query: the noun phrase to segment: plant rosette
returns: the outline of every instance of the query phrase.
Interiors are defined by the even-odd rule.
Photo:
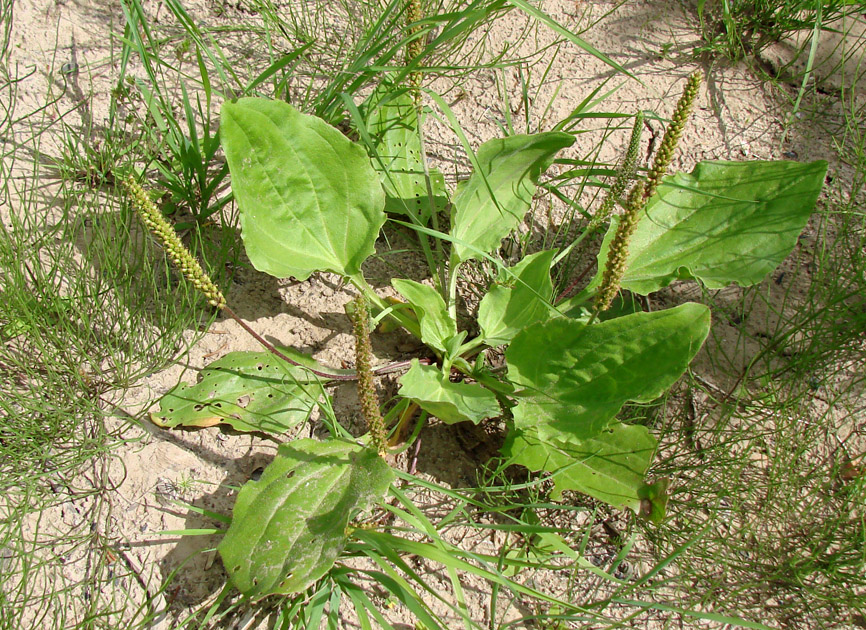
[[[551,476],[554,500],[570,489],[658,522],[664,519],[668,480],[647,481],[657,441],[646,427],[618,422],[617,415],[627,402],[649,403],[665,393],[685,371],[709,333],[711,318],[708,307],[693,302],[657,312],[606,313],[591,304],[601,290],[647,295],[677,280],[694,279],[710,289],[759,283],[790,253],[818,198],[827,168],[826,162],[700,162],[692,172],[663,177],[664,161],[657,168],[657,181],[634,188],[623,216],[613,216],[598,255],[598,273],[580,294],[555,306],[551,273],[557,251],[534,252],[508,268],[492,254],[530,210],[539,179],[559,152],[573,144],[573,135],[557,131],[489,140],[470,157],[475,169],[448,200],[441,173],[424,167],[419,138],[419,116],[409,93],[378,90],[365,106],[362,133],[366,147],[348,140],[339,130],[282,102],[247,97],[222,105],[220,137],[226,154],[247,253],[255,268],[273,276],[305,279],[319,270],[339,274],[358,289],[379,317],[388,317],[419,338],[439,358],[434,366],[414,361],[400,379],[399,395],[448,424],[505,417],[509,429],[502,452],[509,462]],[[240,490],[229,530],[218,548],[234,585],[249,598],[300,592],[328,572],[348,542],[351,519],[382,501],[395,475],[373,447],[336,440],[321,442],[298,440],[284,444],[259,481],[250,481]],[[266,353],[234,353],[209,366],[198,385],[181,385],[164,397],[154,419],[167,426],[206,426],[225,421],[237,429],[278,433],[305,419],[323,395],[325,379]],[[361,271],[388,216],[387,210],[409,220],[421,237],[433,236],[447,256],[446,282],[436,288],[401,277],[391,282],[405,302],[395,306],[374,293]],[[478,336],[471,338],[456,323],[457,282],[462,264],[474,259],[493,260],[499,272],[478,307]],[[506,373],[490,369],[483,360],[483,349],[505,345]],[[450,207],[450,233],[436,233],[430,219]],[[680,132],[692,101],[676,111],[671,128]],[[677,135],[659,150],[669,162]],[[698,81],[692,81],[685,94],[694,101]]]

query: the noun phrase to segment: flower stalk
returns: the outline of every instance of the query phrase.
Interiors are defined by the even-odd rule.
[[[625,210],[609,247],[607,260],[601,283],[595,295],[595,314],[609,309],[619,289],[627,267],[628,249],[629,242],[635,231],[642,212],[657,189],[671,162],[677,146],[694,105],[702,79],[701,71],[696,71],[688,79],[682,94],[678,101],[668,127],[649,171],[645,182],[638,182],[631,191],[625,205]],[[639,141],[636,121],[629,148],[630,152]],[[628,166],[624,163],[623,170]],[[611,200],[610,210],[613,204]]]
[[[636,228],[642,211],[645,205],[644,190],[644,182],[638,182],[634,187],[628,197],[624,215],[620,218],[618,227],[610,246],[607,260],[601,284],[595,296],[595,312],[606,311],[611,305],[620,288],[621,281],[626,269],[626,262],[628,255],[628,243]]]
[[[587,232],[594,232],[602,223],[608,219],[613,210],[615,203],[620,201],[635,177],[637,169],[637,160],[644,120],[643,112],[638,112],[635,118],[626,154],[623,159],[615,180],[598,210],[593,217],[587,228]]]
[[[644,192],[644,198],[648,200],[655,192],[672,160],[676,148],[692,110],[702,81],[702,75],[701,71],[695,71],[688,79],[686,85],[673,113],[670,124],[666,131],[660,146],[655,156],[653,164],[648,173],[646,186]]]
[[[173,228],[153,202],[140,184],[130,175],[122,181],[122,186],[131,199],[133,207],[142,222],[157,238],[162,244],[172,262],[191,283],[203,294],[207,297],[209,304],[221,310],[226,307],[226,300],[223,294],[184,245]]]
[[[360,295],[352,302],[351,307],[347,310],[353,325],[353,331],[356,342],[356,366],[358,385],[358,394],[364,416],[369,428],[372,442],[381,457],[387,452],[387,439],[384,419],[381,414],[378,397],[376,393],[372,366],[373,354],[370,340],[369,313],[365,299]]]
[[[404,60],[405,65],[410,65],[412,61],[418,58],[423,49],[423,43],[421,38],[416,35],[421,30],[417,24],[423,17],[423,12],[421,4],[421,0],[407,0],[406,11],[406,21],[408,28],[408,33],[410,37],[414,37],[406,46]],[[417,109],[421,104],[421,94],[420,90],[422,77],[422,73],[418,71],[414,71],[409,73],[409,85]]]

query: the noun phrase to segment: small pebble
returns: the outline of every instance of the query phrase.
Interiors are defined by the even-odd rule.
[[[783,157],[788,158],[786,159],[794,160],[798,159],[798,153],[795,151],[791,150],[783,152]]]

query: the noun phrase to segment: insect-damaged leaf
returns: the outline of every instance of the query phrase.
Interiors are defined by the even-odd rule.
[[[160,399],[160,412],[150,414],[154,423],[163,427],[206,427],[224,423],[240,431],[261,431],[278,434],[307,419],[323,393],[317,378],[307,370],[290,365],[268,351],[258,352],[233,352],[214,362],[200,372],[200,380],[196,385],[179,384]]]
[[[346,276],[359,274],[362,262],[373,253],[375,240],[385,220],[383,190],[363,148],[320,119],[300,113],[285,102],[256,98],[243,98],[235,102],[227,102],[222,106],[220,133],[232,177],[232,189],[239,205],[243,240],[250,259],[256,268],[277,277],[293,276],[303,281],[315,271],[329,271]]]
[[[444,210],[449,202],[443,174],[429,167],[430,190],[428,191],[418,128],[418,114],[414,99],[407,91],[383,83],[370,98],[370,113],[366,122],[374,144],[370,149],[373,166],[379,174],[386,194],[385,211],[413,216],[419,224],[426,225],[432,213]],[[432,209],[430,201],[431,192],[433,200]]]
[[[377,502],[386,494],[395,474],[374,449],[340,441],[319,442],[308,438],[280,445],[276,458],[267,467],[258,481],[249,481],[241,488],[234,508],[230,527],[218,548],[232,583],[246,596],[256,600],[274,593],[287,594],[300,592],[327,573],[346,545],[349,519]]]

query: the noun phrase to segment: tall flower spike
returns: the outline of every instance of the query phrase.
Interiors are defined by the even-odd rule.
[[[370,341],[369,314],[365,299],[359,295],[351,304],[347,311],[353,324],[353,330],[356,342],[356,369],[358,377],[358,392],[363,414],[367,422],[371,435],[371,440],[381,457],[387,452],[387,442],[385,426],[385,422],[381,414],[373,377],[372,360],[373,355]]]
[[[637,169],[637,159],[644,119],[643,112],[638,112],[635,117],[631,136],[626,154],[617,173],[617,177],[608,192],[601,205],[588,226],[587,231],[594,232],[610,216],[616,202],[620,200],[633,180]]]
[[[131,175],[122,181],[122,185],[140,219],[162,244],[172,262],[195,287],[207,297],[209,304],[222,310],[226,305],[226,300],[221,291],[212,281],[189,251],[183,244],[171,225],[167,221],[139,183]]]
[[[636,228],[645,204],[644,187],[644,182],[638,182],[629,194],[624,215],[620,219],[619,225],[610,245],[606,264],[601,283],[595,297],[595,309],[597,313],[609,309],[614,299],[619,290],[621,281],[626,269],[626,260],[628,256],[628,243]]]
[[[415,24],[423,18],[423,13],[421,4],[421,0],[407,0],[406,13],[406,22],[408,26],[408,34],[412,36],[417,34],[420,28]],[[417,37],[407,44],[405,51],[404,63],[408,65],[421,54],[423,47],[423,43],[421,38]],[[422,76],[421,72],[415,71],[410,73],[409,78],[410,89],[414,99],[416,107],[420,107],[421,101],[421,96],[420,89]]]
[[[647,177],[647,183],[644,192],[645,199],[649,199],[653,195],[672,160],[673,155],[693,107],[702,81],[702,75],[701,71],[695,71],[688,79],[685,87],[676,107]]]

